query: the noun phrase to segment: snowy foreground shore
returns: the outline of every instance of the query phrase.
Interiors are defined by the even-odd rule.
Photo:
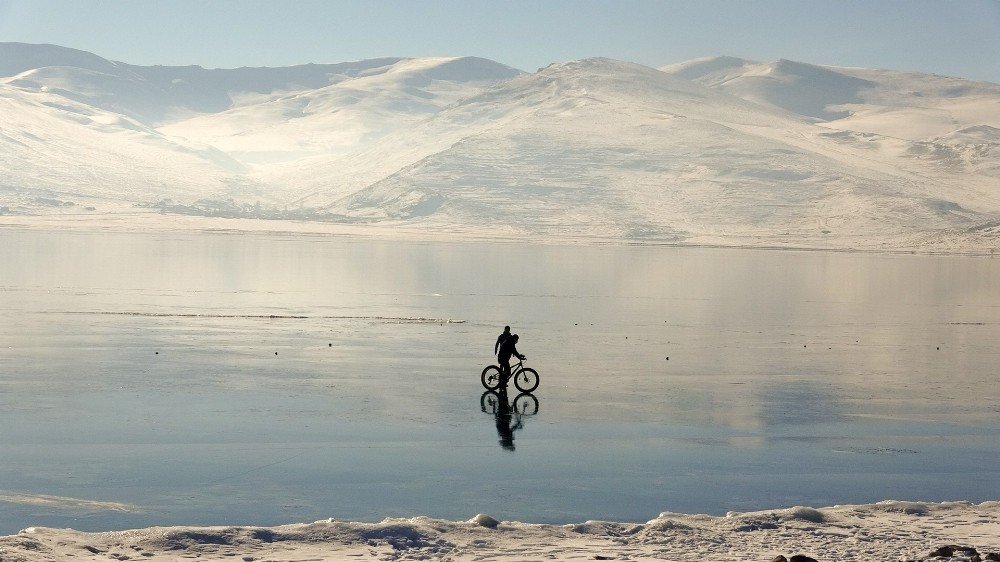
[[[730,513],[723,517],[666,513],[644,524],[594,521],[565,525],[543,525],[497,521],[482,513],[463,523],[425,518],[387,519],[379,523],[354,523],[329,520],[276,527],[157,527],[116,532],[84,533],[66,529],[28,528],[13,536],[0,537],[0,558],[3,562],[63,560],[200,560],[282,561],[375,560],[648,560],[781,561],[817,561],[962,560],[1000,560],[1000,501],[928,503],[885,501],[873,504],[839,506],[816,509],[803,507],[745,513]]]

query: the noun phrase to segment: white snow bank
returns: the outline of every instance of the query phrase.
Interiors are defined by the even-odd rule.
[[[28,528],[13,536],[0,537],[0,556],[5,561],[92,560],[175,560],[179,559],[269,561],[312,560],[517,560],[534,559],[758,561],[799,554],[818,560],[925,560],[937,548],[951,544],[955,561],[972,559],[972,548],[986,561],[989,554],[1000,552],[1000,502],[971,503],[967,502],[928,503],[889,501],[872,504],[815,508],[799,506],[786,509],[730,514],[720,517],[665,512],[646,524],[593,521],[571,525],[542,525],[496,520],[484,513],[462,522],[417,517],[370,523],[327,521],[274,527],[161,527],[104,533],[84,533],[66,529]]]

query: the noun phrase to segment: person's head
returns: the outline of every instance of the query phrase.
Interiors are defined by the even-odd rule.
[[[516,343],[519,340],[519,336],[517,334],[513,334],[511,337],[512,341]]]
[[[509,334],[511,329],[510,326],[505,326],[504,328],[504,332]]]

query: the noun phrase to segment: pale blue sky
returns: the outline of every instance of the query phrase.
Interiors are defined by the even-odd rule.
[[[1000,82],[1000,0],[900,0],[818,1],[812,0],[718,1],[586,0],[484,1],[480,0],[386,1],[322,0],[315,1],[73,0],[0,0],[0,41],[51,43],[91,51],[110,59],[139,64],[197,64],[208,67],[272,66],[314,62],[338,62],[383,56],[476,55],[530,71],[550,63],[599,55],[657,66],[704,56],[729,55],[758,60],[789,59],[820,64],[876,67],[931,72]]]

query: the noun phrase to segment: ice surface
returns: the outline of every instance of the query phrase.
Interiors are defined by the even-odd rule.
[[[103,530],[162,525],[271,525],[328,518],[368,522],[419,515],[463,521],[480,512],[497,519],[550,523],[651,520],[664,511],[720,514],[782,506],[818,506],[896,498],[924,502],[959,499],[979,502],[997,497],[997,396],[998,265],[988,258],[642,247],[419,243],[318,236],[202,233],[63,233],[0,230],[0,262],[20,265],[0,270],[0,462],[2,535],[29,526]],[[479,372],[492,358],[492,344],[504,324],[521,334],[519,349],[541,376],[536,412],[504,419],[483,395]],[[800,509],[781,516],[797,522],[815,515]],[[897,503],[886,512],[913,511]]]

